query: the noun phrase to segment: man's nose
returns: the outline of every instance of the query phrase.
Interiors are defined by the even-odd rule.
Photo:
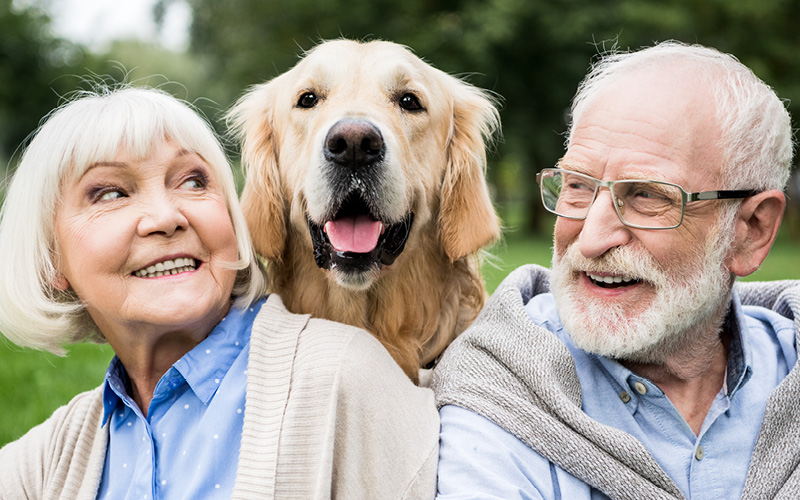
[[[597,258],[612,248],[625,245],[633,238],[629,228],[622,223],[613,205],[614,201],[609,190],[602,189],[597,192],[596,198],[583,222],[583,226],[579,236],[579,248],[582,255],[587,258]]]
[[[158,193],[160,194],[144,197],[140,201],[142,208],[142,213],[137,228],[138,235],[143,237],[154,234],[161,234],[167,236],[172,236],[176,231],[188,228],[188,221],[181,209],[178,202],[171,197],[166,193]]]

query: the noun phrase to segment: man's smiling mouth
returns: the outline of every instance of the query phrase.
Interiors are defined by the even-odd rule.
[[[634,285],[639,283],[642,281],[627,275],[600,275],[587,272],[585,274],[593,284],[603,288],[616,288]]]
[[[191,271],[196,270],[199,264],[195,259],[189,258],[177,258],[160,262],[134,272],[133,276],[144,278],[151,278]]]

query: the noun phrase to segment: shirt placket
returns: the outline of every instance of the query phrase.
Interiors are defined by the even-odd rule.
[[[721,390],[709,410],[697,437],[694,450],[689,469],[689,498],[718,498],[725,490],[724,485],[719,484],[719,467],[724,467],[724,457],[720,457],[715,448],[714,443],[708,431],[714,424],[730,407],[730,398]]]

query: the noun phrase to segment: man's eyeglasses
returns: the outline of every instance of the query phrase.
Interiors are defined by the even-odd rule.
[[[630,227],[642,229],[668,229],[677,228],[682,223],[686,204],[696,201],[724,199],[745,198],[758,194],[758,190],[723,190],[688,193],[678,185],[660,181],[638,180],[603,181],[580,173],[556,168],[547,168],[538,173],[536,178],[540,188],[543,205],[549,211],[559,216],[571,219],[582,220],[586,218],[600,187],[607,187],[610,191],[614,207],[622,223]]]

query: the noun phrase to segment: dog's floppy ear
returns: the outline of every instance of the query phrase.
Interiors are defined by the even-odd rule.
[[[256,251],[267,259],[279,259],[282,253],[286,236],[284,213],[285,204],[278,167],[278,157],[277,142],[273,125],[273,101],[270,83],[253,86],[235,105],[227,115],[228,124],[232,132],[239,138],[242,152],[242,164],[246,173],[246,180],[241,201],[245,217]]]
[[[499,131],[500,124],[498,112],[493,102],[484,92],[453,77],[452,82],[453,113],[448,151],[448,159],[442,188],[439,227],[443,247],[451,261],[473,254],[500,237],[500,225],[492,205],[485,180],[486,149],[494,134]]]

